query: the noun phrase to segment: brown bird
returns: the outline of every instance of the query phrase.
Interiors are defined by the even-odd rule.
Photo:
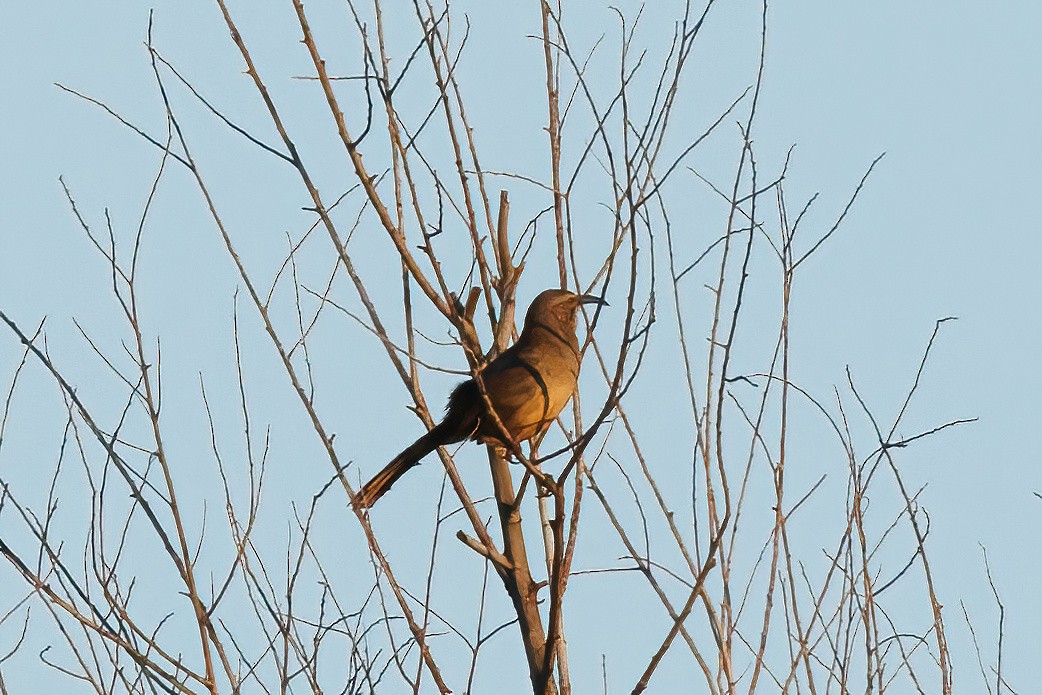
[[[481,380],[495,413],[515,444],[532,439],[544,433],[572,396],[576,388],[580,364],[579,346],[576,334],[577,312],[581,304],[607,304],[603,299],[592,295],[579,295],[565,290],[549,289],[539,294],[529,307],[522,331],[516,343],[493,360],[480,373]],[[353,501],[355,508],[370,508],[407,471],[439,446],[471,439],[489,444],[506,445],[502,431],[489,413],[477,384],[473,378],[460,383],[451,393],[443,420],[397,456],[358,491]]]

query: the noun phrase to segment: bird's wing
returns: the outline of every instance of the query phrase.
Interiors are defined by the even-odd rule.
[[[481,375],[483,384],[495,411],[500,420],[518,442],[532,437],[542,423],[554,415],[550,391],[542,373],[530,363],[509,349],[487,366]],[[494,423],[490,422],[481,427],[484,433],[499,437],[499,432]]]

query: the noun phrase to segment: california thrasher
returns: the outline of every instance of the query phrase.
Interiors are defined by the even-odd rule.
[[[545,432],[575,392],[580,364],[579,346],[576,334],[577,310],[582,303],[607,304],[601,298],[591,295],[579,295],[565,290],[549,289],[539,294],[529,307],[522,331],[516,343],[498,356],[480,371],[480,379],[494,411],[514,444],[533,439]],[[370,508],[407,471],[439,446],[462,441],[468,438],[488,444],[507,445],[502,430],[488,411],[477,382],[472,378],[459,384],[451,393],[443,420],[398,455],[358,491],[353,501],[355,508]]]

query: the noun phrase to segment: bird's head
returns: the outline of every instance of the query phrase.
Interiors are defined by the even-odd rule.
[[[581,295],[563,289],[549,289],[543,291],[534,299],[529,308],[525,320],[525,326],[540,323],[570,327],[574,331],[576,323],[576,316],[579,306],[583,304],[594,304],[607,306],[607,302],[597,295],[585,294]]]

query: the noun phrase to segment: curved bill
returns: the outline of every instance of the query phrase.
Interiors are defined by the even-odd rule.
[[[609,306],[608,302],[600,296],[589,294],[584,294],[579,296],[579,304],[595,304],[601,306]]]

